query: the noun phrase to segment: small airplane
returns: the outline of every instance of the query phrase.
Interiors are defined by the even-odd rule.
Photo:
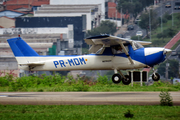
[[[16,38],[12,38],[7,40],[11,48],[18,63],[19,70],[20,69],[32,71],[57,71],[80,70],[114,70],[114,74],[112,77],[112,81],[115,83],[120,83],[121,81],[126,85],[130,84],[131,82],[129,75],[123,75],[121,70],[136,69],[151,67],[153,67],[158,64],[162,62],[166,59],[166,54],[172,50],[158,47],[151,47],[145,48],[141,45],[146,45],[151,44],[151,42],[141,41],[136,41],[118,37],[113,36],[105,34],[106,35],[102,35],[86,38],[85,41],[88,45],[91,45],[89,52],[92,54],[84,55],[72,55],[58,56],[60,55],[52,56],[41,56],[36,53],[20,36]],[[152,79],[156,81],[160,80],[160,75],[153,70]]]

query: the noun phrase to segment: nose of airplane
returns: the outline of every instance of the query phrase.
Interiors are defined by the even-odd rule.
[[[172,52],[172,50],[164,48],[166,49],[163,50],[163,54],[166,54]]]
[[[166,59],[166,54],[172,51],[170,49],[162,48],[157,48],[153,47],[151,48],[145,48],[145,51],[144,51],[146,59],[146,64],[152,67],[153,66],[162,62]]]

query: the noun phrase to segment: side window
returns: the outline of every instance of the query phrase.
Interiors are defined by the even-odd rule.
[[[96,54],[100,54],[103,49],[103,47],[101,47],[96,53]]]
[[[118,46],[113,46],[112,49],[113,54],[119,54],[124,53],[124,51],[120,45]],[[125,48],[128,52],[129,51],[128,46],[125,46]]]
[[[138,48],[143,48],[143,46],[142,45],[138,43],[133,41],[132,44],[132,45],[133,50],[140,49]]]

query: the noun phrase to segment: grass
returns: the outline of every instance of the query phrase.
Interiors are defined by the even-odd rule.
[[[5,77],[0,77],[0,91],[3,92],[52,92],[71,91],[93,91],[97,92],[110,91],[118,92],[119,91],[180,91],[180,84],[174,85],[167,83],[159,81],[150,86],[145,86],[147,85],[140,86],[140,83],[134,83],[132,88],[131,84],[129,85],[118,84],[114,84],[110,79],[109,81],[107,76],[99,76],[99,78],[95,81],[91,81],[90,78],[84,77],[85,78],[78,77],[77,79],[73,79],[72,76],[67,76],[67,77],[57,74],[53,76],[51,75],[49,76],[43,75],[39,77],[37,76],[26,76],[19,78],[14,78],[10,75],[6,75]]]
[[[180,106],[170,106],[172,107],[166,106],[147,106],[127,105],[129,106],[121,105],[82,105],[40,105],[36,106],[32,105],[0,105],[0,116],[1,120],[5,120],[12,119],[17,120],[24,119],[28,120],[28,119],[32,120],[33,119],[44,119],[42,120],[51,119],[59,119],[64,120],[62,119],[71,120],[75,120],[82,119],[80,120],[96,119],[101,120],[101,119],[105,120],[112,119],[129,119],[124,116],[125,113],[130,110],[132,115],[134,115],[132,119],[141,120],[166,120],[178,120],[180,117]]]

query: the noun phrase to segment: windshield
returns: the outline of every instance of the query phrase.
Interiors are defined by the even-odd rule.
[[[132,48],[135,50],[141,48],[143,48],[143,46],[137,42],[133,41],[132,44]]]

